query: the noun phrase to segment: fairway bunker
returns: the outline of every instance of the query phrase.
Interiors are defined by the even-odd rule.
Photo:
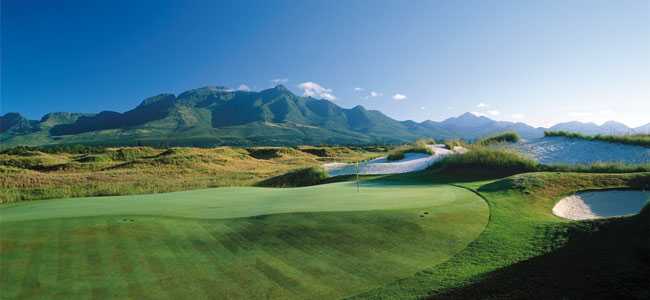
[[[582,192],[562,199],[553,207],[553,214],[560,217],[573,220],[582,220],[631,215],[639,212],[650,200],[650,191],[618,190],[607,190],[605,191],[596,191]]]
[[[403,159],[395,161],[391,161],[386,157],[382,157],[359,163],[358,165],[351,163],[328,163],[323,165],[323,167],[331,177],[356,174],[369,175],[375,175],[396,174],[414,172],[423,170],[440,160],[449,155],[457,152],[445,148],[443,145],[428,145],[434,154],[413,153],[411,152],[405,153]]]

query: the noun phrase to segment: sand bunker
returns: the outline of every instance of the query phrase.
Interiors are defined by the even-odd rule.
[[[650,191],[611,190],[605,191],[596,191],[579,193],[562,199],[553,207],[553,214],[560,217],[573,220],[581,220],[630,215],[638,213],[650,200]]]
[[[444,145],[432,145],[429,147],[434,151],[433,155],[418,153],[406,153],[404,159],[397,161],[389,161],[384,157],[379,158],[364,162],[359,165],[359,174],[366,175],[371,175],[394,174],[405,173],[423,170],[446,156],[457,152],[444,148]],[[329,163],[323,165],[324,169],[328,172],[329,176],[335,176],[356,174],[356,165],[344,163]]]
[[[598,162],[619,162],[635,164],[650,163],[650,148],[632,145],[629,145],[599,141],[591,141],[579,139],[572,139],[561,137],[543,137],[545,138],[536,139],[515,144],[511,146],[531,156],[543,164],[588,164]]]

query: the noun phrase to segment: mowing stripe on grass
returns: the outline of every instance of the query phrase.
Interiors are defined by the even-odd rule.
[[[204,252],[200,251],[199,252],[189,251],[193,246],[185,234],[190,231],[179,229],[186,229],[175,226],[166,220],[163,220],[160,231],[166,238],[163,242],[173,255],[172,261],[177,267],[176,272],[181,273],[177,275],[181,282],[185,282],[190,290],[193,294],[200,293],[203,298],[211,299],[214,286],[200,278],[206,278],[204,267],[207,262],[196,261],[197,256],[205,258]],[[192,277],[188,274],[194,274],[199,277],[195,281],[199,286],[193,285],[186,281]],[[189,263],[186,263],[187,258],[189,258]]]
[[[41,284],[39,280],[39,269],[41,266],[41,256],[43,252],[39,250],[43,247],[43,231],[37,230],[33,227],[30,226],[32,231],[26,233],[35,238],[31,242],[26,245],[21,250],[29,254],[29,256],[25,270],[23,279],[20,286],[20,292],[17,298],[24,299],[35,299],[41,291]]]
[[[58,217],[63,210],[54,208],[45,201],[16,210],[0,208],[2,218],[2,245],[9,245],[11,241],[25,243],[42,241],[37,276],[45,292],[60,299],[83,298],[139,298],[174,299],[185,298],[243,299],[258,298],[336,298],[366,290],[444,260],[470,242],[483,227],[487,218],[487,207],[473,194],[458,188],[437,186],[368,187],[361,200],[354,186],[332,185],[324,189],[286,189],[270,198],[254,198],[271,189],[256,189],[243,198],[225,199],[221,189],[213,189],[189,200],[193,205],[184,206],[185,198],[177,199],[178,205],[165,208],[203,217],[224,205],[234,205],[234,217],[245,213],[248,217],[197,219],[157,216],[106,215],[86,216],[92,211],[85,200],[79,199],[81,217],[57,219],[47,219],[49,212]],[[2,252],[1,259],[10,258],[9,270],[3,274],[1,286],[24,281],[28,254]],[[117,201],[113,204],[129,211],[132,204],[139,212],[147,206],[165,206],[170,199],[159,202],[139,202],[138,197],[126,202]],[[462,222],[467,229],[454,227],[455,220],[467,220]],[[20,227],[32,233],[4,229]],[[423,210],[431,212],[427,217],[419,217]],[[304,197],[314,194],[321,197],[315,200]],[[5,216],[25,221],[6,221]],[[344,212],[346,202],[354,209]],[[46,227],[51,231],[34,232]]]
[[[109,238],[113,247],[112,248],[112,252],[111,263],[117,264],[121,272],[123,279],[126,284],[127,293],[129,298],[136,299],[143,299],[148,298],[148,294],[140,284],[139,279],[136,269],[138,265],[136,260],[132,259],[135,254],[128,245],[126,234],[122,234],[124,230],[121,224],[117,223],[109,223],[108,228]]]

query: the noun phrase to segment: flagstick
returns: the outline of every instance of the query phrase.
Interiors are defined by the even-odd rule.
[[[359,192],[359,165],[359,161],[357,161],[356,164],[356,174],[357,188],[357,192]]]

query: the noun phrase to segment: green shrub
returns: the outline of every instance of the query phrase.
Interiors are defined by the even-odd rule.
[[[296,187],[309,186],[319,184],[328,177],[326,171],[320,166],[318,167],[313,167],[295,170],[290,172],[261,181],[256,185],[267,187]]]

